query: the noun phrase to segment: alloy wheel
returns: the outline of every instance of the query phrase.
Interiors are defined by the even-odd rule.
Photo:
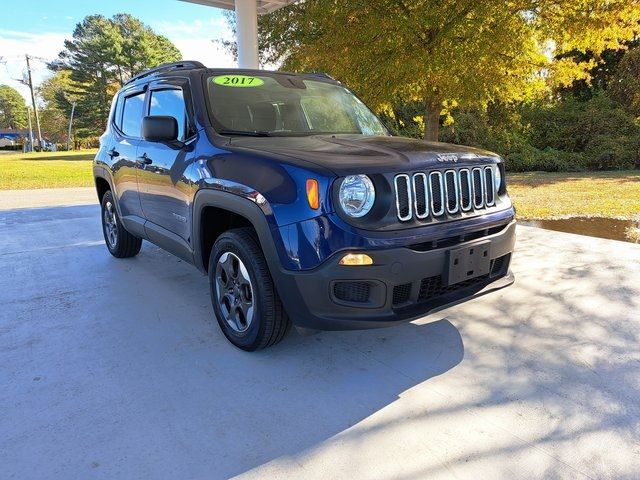
[[[105,204],[103,215],[103,219],[106,236],[110,247],[115,248],[117,243],[118,229],[116,218],[116,215],[113,203],[108,200]]]
[[[215,280],[217,299],[221,312],[227,324],[237,333],[243,333],[248,330],[253,320],[255,308],[254,307],[253,286],[246,267],[240,258],[232,252],[224,252],[218,260],[216,267]]]

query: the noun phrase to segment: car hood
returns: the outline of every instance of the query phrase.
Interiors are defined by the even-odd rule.
[[[429,142],[410,138],[389,136],[340,135],[311,135],[295,137],[233,137],[228,146],[257,151],[268,154],[285,155],[293,164],[297,158],[301,164],[309,162],[330,170],[340,176],[357,173],[377,173],[409,171],[448,164],[472,164],[490,161],[494,163],[498,156],[490,152],[474,148],[438,142]],[[455,162],[453,157],[445,154],[455,154]]]

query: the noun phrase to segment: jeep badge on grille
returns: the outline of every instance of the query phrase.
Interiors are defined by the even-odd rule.
[[[458,161],[458,157],[456,154],[452,153],[447,153],[449,154],[437,154],[436,156],[438,161],[442,163],[455,163]]]

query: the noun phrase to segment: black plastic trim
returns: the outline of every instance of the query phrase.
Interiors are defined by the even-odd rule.
[[[515,221],[512,221],[499,232],[481,239],[462,243],[456,246],[421,252],[402,247],[367,251],[374,260],[374,265],[347,267],[338,265],[339,255],[332,256],[316,269],[296,272],[291,271],[277,272],[277,286],[288,314],[296,326],[318,330],[342,330],[376,328],[390,326],[427,315],[446,307],[510,285],[514,280],[508,269],[508,260],[500,274],[466,288],[423,302],[418,302],[418,288],[411,289],[409,302],[400,308],[393,306],[393,286],[409,283],[414,284],[424,278],[443,274],[449,249],[458,247],[469,246],[490,241],[491,260],[511,254],[515,243]],[[384,304],[377,308],[357,306],[337,305],[328,293],[329,285],[336,281],[351,281],[376,280],[386,285],[386,298]],[[319,292],[327,292],[324,296]]]

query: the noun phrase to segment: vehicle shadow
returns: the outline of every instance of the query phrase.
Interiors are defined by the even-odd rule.
[[[398,400],[399,396],[413,387],[450,371],[462,362],[465,352],[460,331],[446,318],[437,315],[430,323],[404,323],[392,328],[362,331],[326,332],[304,336],[293,329],[281,343],[259,352],[244,352],[230,345],[222,334],[212,314],[206,277],[182,263],[176,270],[177,260],[153,246],[146,245],[133,267],[125,273],[115,272],[117,276],[135,274],[158,279],[155,288],[155,303],[147,303],[150,314],[134,319],[144,330],[157,328],[156,312],[176,334],[172,364],[193,365],[189,378],[183,377],[184,369],[178,369],[179,376],[170,376],[176,369],[163,367],[165,360],[149,358],[166,376],[161,383],[154,384],[154,394],[182,412],[176,417],[163,420],[171,424],[172,441],[185,448],[185,455],[194,461],[192,475],[196,477],[205,476],[215,466],[216,478],[230,478],[278,458],[294,456],[339,434]],[[184,311],[195,313],[166,318],[172,300],[186,306],[194,295],[198,300]],[[182,384],[180,393],[172,390]]]
[[[220,417],[201,424],[201,434],[210,437],[224,424],[224,434],[213,437],[209,453],[214,457],[219,478],[229,478],[251,470],[275,459],[295,457],[338,435],[344,435],[350,428],[395,402],[405,392],[455,368],[464,359],[464,345],[458,329],[445,317],[431,323],[421,324],[406,323],[390,329],[353,332],[324,332],[309,336],[302,336],[294,331],[281,343],[265,351],[239,354],[243,359],[234,363],[242,366],[233,370],[233,378],[223,379],[227,374],[213,374],[211,381],[225,383],[224,392],[216,388],[217,396],[215,403],[221,407]],[[208,396],[211,386],[203,383],[199,392],[191,390],[190,394]],[[190,439],[185,436],[180,440],[189,444]],[[385,424],[376,428],[385,429]]]

